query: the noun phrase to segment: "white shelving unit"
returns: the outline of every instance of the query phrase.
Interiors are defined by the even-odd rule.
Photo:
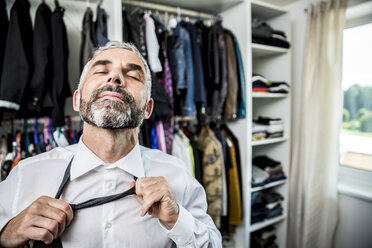
[[[253,98],[283,98],[288,96],[288,94],[280,93],[267,93],[253,92],[252,95]]]
[[[265,139],[254,141],[253,140],[251,145],[254,146],[264,145],[277,143],[286,141],[289,139],[286,137],[280,137],[276,138],[273,138]]]
[[[281,118],[285,124],[284,137],[269,139],[258,140],[249,142],[250,146],[250,154],[252,158],[258,155],[266,155],[271,158],[281,162],[285,175],[289,176],[290,146],[291,100],[290,94],[281,94],[251,93],[252,120],[259,116],[263,116],[273,118]],[[252,63],[252,72],[260,74],[272,81],[284,81],[291,84],[291,54],[290,49],[251,43]],[[275,225],[277,238],[276,243],[281,247],[286,247],[286,241],[288,201],[288,179],[275,182],[259,187],[251,188],[251,192],[255,192],[263,190],[268,190],[280,193],[285,198],[282,202],[283,211],[283,215],[272,219],[267,219],[261,222],[250,225],[249,230],[251,232],[257,231],[270,225]],[[290,19],[289,14],[282,8],[270,4],[257,1],[251,1],[251,18],[257,17],[267,22],[272,28],[284,31],[290,41]]]
[[[253,187],[251,188],[251,192],[261,191],[262,190],[274,187],[287,183],[287,180],[285,179],[277,181],[267,184],[266,184],[262,186],[257,187]]]
[[[265,220],[262,222],[256,223],[252,225],[251,224],[250,232],[252,232],[257,231],[266,227],[280,222],[286,219],[286,215],[282,215],[274,218]]]

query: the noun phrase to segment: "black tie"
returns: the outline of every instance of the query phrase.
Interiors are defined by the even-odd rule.
[[[80,209],[92,207],[104,204],[130,195],[135,194],[135,187],[133,187],[128,190],[124,192],[108,196],[95,198],[86,201],[78,204],[70,204],[71,207],[74,213],[75,212]],[[53,242],[48,245],[41,241],[34,241],[34,243],[33,248],[63,248],[62,244],[61,239],[60,237],[57,237]],[[64,188],[68,181],[70,177],[70,168],[72,163],[73,157],[66,169],[62,182],[55,197],[57,199],[59,199],[62,193]],[[134,177],[134,181],[138,178]]]

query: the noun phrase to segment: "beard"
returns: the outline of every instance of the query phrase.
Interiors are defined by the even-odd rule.
[[[106,85],[101,88],[95,90],[88,102],[80,98],[80,117],[87,123],[94,126],[106,129],[132,129],[140,126],[144,120],[146,105],[142,108],[137,105],[133,97],[122,88],[117,86],[110,85]],[[123,100],[101,99],[98,96],[105,91],[109,91],[119,93],[123,98]]]

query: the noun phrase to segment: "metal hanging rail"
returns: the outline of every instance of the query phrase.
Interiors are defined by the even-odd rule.
[[[157,11],[172,13],[177,14],[178,12],[177,7],[172,7],[159,4],[145,2],[139,1],[123,0],[122,3],[126,5],[130,5],[144,8],[154,10],[159,10]],[[213,19],[217,18],[214,15],[195,11],[180,8],[181,16],[185,16],[203,19]]]

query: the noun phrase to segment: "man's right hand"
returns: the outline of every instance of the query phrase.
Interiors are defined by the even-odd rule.
[[[51,243],[57,237],[62,234],[65,229],[71,222],[73,218],[73,212],[69,204],[61,200],[45,196],[41,196],[28,207],[8,222],[2,230],[0,234],[0,247],[24,247],[29,240],[39,240],[44,242],[47,244]]]

